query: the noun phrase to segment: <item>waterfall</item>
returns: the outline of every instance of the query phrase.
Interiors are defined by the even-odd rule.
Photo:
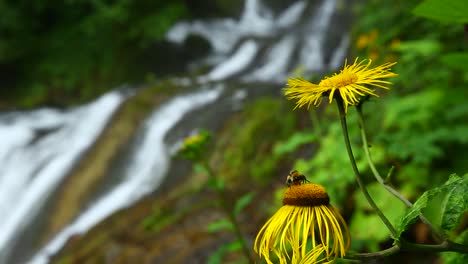
[[[0,195],[0,240],[0,262],[8,250],[8,245],[19,230],[28,225],[41,208],[44,202],[85,150],[93,143],[124,98],[120,92],[111,92],[92,103],[69,111],[62,112],[51,109],[41,109],[29,112],[15,112],[0,116],[0,138],[2,138],[0,149]]]
[[[298,47],[300,35],[289,33],[284,41],[280,41],[278,45],[274,45],[264,59],[260,57],[261,65],[254,65],[262,47],[266,45],[267,39],[279,37],[287,32],[288,28],[296,26],[306,6],[306,1],[299,1],[293,4],[276,17],[257,0],[246,0],[244,11],[239,20],[226,19],[204,22],[205,21],[182,22],[175,25],[167,34],[167,39],[175,43],[181,43],[191,34],[199,35],[207,39],[214,51],[205,62],[214,62],[212,71],[198,78],[202,82],[222,80],[244,72],[250,68],[255,67],[255,72],[251,74],[244,74],[247,81],[283,81],[290,67],[291,54],[294,48]],[[327,6],[334,5],[334,0],[324,2]],[[320,52],[322,47],[317,47],[316,52]]]
[[[212,66],[212,70],[197,79],[201,82],[218,81],[238,76],[242,80],[249,82],[266,82],[281,83],[298,66],[302,68],[304,74],[308,74],[337,68],[342,65],[348,46],[348,34],[343,35],[339,46],[333,47],[337,50],[332,52],[330,62],[326,58],[328,45],[327,38],[330,32],[338,30],[332,27],[332,18],[336,11],[336,0],[324,0],[313,11],[311,15],[306,14],[307,1],[297,1],[276,16],[257,0],[246,0],[244,11],[238,22],[232,19],[223,19],[208,21],[179,22],[167,34],[167,39],[175,43],[182,43],[190,34],[199,35],[207,40],[213,49],[213,53],[201,63]],[[272,39],[277,40],[271,44]],[[261,51],[266,48],[266,52]]]
[[[47,263],[49,255],[56,254],[71,236],[84,233],[101,221],[118,210],[130,206],[144,196],[158,188],[170,167],[170,153],[173,148],[165,139],[174,127],[189,113],[205,107],[225,97],[226,90],[223,84],[231,79],[241,84],[267,83],[279,91],[286,77],[300,69],[305,75],[337,68],[341,66],[349,44],[349,37],[344,33],[333,44],[329,43],[329,32],[344,32],[343,28],[332,21],[336,11],[336,0],[315,1],[312,7],[309,1],[296,1],[280,12],[274,12],[259,0],[246,0],[243,12],[237,20],[232,18],[221,18],[209,20],[182,21],[173,26],[168,32],[166,38],[176,45],[183,43],[191,35],[201,36],[210,44],[212,51],[208,56],[193,62],[195,66],[209,67],[208,71],[193,81],[182,76],[173,81],[179,85],[189,85],[195,88],[192,92],[175,96],[154,110],[150,116],[140,125],[131,146],[132,150],[122,163],[124,168],[119,174],[119,181],[98,196],[69,224],[41,249],[34,249],[34,256],[30,259],[30,263]],[[82,155],[95,141],[126,97],[123,93],[114,90],[89,104],[69,110],[41,109],[25,112],[13,112],[0,114],[0,135],[2,139],[0,150],[0,236],[0,264],[8,263],[8,258],[18,234],[31,224],[44,205]],[[252,92],[244,87],[229,94],[234,102],[241,101],[251,96]],[[241,107],[236,102],[234,107]]]
[[[173,99],[156,110],[153,113],[143,124],[143,137],[136,146],[135,150],[124,172],[124,180],[108,193],[102,195],[90,208],[86,210],[71,224],[62,231],[43,249],[32,259],[31,263],[47,263],[47,258],[49,254],[57,252],[71,235],[83,233],[112,213],[131,204],[156,188],[166,173],[169,165],[168,146],[164,143],[164,138],[170,130],[186,113],[194,110],[217,99],[222,90],[220,86],[218,88],[180,96]]]

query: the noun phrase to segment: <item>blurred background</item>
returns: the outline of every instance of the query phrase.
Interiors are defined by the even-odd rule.
[[[247,263],[231,231],[217,224],[224,218],[223,211],[217,207],[214,192],[206,187],[207,175],[188,162],[175,157],[183,139],[202,129],[210,130],[214,137],[208,150],[210,163],[218,177],[223,179],[227,196],[234,203],[246,194],[254,197],[237,216],[247,245],[252,245],[257,231],[280,206],[285,179],[290,170],[298,169],[312,182],[322,184],[328,189],[331,201],[342,213],[350,228],[353,252],[371,252],[391,247],[390,235],[357,188],[347,156],[335,107],[324,104],[317,108],[293,110],[295,102],[288,102],[282,94],[287,78],[300,76],[316,82],[325,75],[341,70],[346,58],[351,62],[354,58],[371,59],[375,64],[396,61],[393,71],[398,74],[390,91],[378,91],[380,97],[371,99],[364,106],[373,159],[384,176],[393,167],[391,184],[413,201],[426,190],[446,181],[451,173],[462,175],[467,172],[468,120],[468,93],[467,32],[462,23],[424,17],[412,11],[423,1],[328,0],[162,1],[99,0],[27,1],[0,2],[0,260],[0,264],[15,263]],[[374,181],[361,149],[360,136],[354,109],[349,109],[348,119],[358,164],[377,203],[392,222],[397,223],[406,208]],[[385,260],[389,263],[448,263],[454,253],[420,254],[400,253]],[[411,242],[432,243],[432,237],[426,226],[418,222],[403,235]],[[433,201],[424,212],[437,224],[440,202]],[[454,239],[466,230],[468,220],[466,216],[449,235]]]

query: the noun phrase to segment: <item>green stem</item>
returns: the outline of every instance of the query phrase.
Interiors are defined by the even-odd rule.
[[[395,245],[390,248],[381,251],[369,253],[364,253],[348,254],[345,258],[362,260],[380,258],[388,256],[393,255],[401,251],[422,252],[447,252],[445,251],[457,252],[467,254],[468,252],[468,246],[456,243],[449,241],[445,241],[439,244],[435,245],[429,245],[410,243],[401,240],[399,245]]]
[[[250,264],[256,263],[255,262],[252,256],[249,248],[244,239],[238,223],[237,222],[234,212],[229,205],[225,192],[219,185],[218,179],[215,176],[214,172],[208,162],[204,161],[202,164],[208,172],[209,179],[214,181],[216,185],[215,189],[221,201],[221,205],[226,214],[234,229],[234,232],[238,239],[241,243],[244,254]]]
[[[343,101],[340,97],[336,97],[336,99],[340,116],[341,123],[346,147],[349,158],[350,159],[353,171],[356,177],[356,180],[360,188],[368,202],[375,211],[382,221],[387,227],[393,237],[397,237],[397,233],[395,228],[378,207],[373,200],[366,188],[363,180],[357,167],[350,142],[347,128],[346,115],[343,105]]]
[[[449,251],[463,253],[468,253],[468,246],[461,244],[460,244],[446,240],[441,243],[436,245],[432,245],[418,244],[402,241],[401,242],[401,249],[405,251],[409,251],[430,252],[442,252]]]
[[[315,134],[316,138],[320,138],[322,134],[322,129],[320,123],[320,121],[318,117],[317,111],[309,111],[313,129]]]
[[[361,134],[361,138],[366,158],[372,172],[377,181],[390,193],[404,203],[407,207],[411,207],[413,204],[395,189],[387,184],[386,184],[384,180],[376,168],[370,155],[369,145],[368,143],[364,120],[362,110],[362,103],[356,107],[358,115],[358,120],[360,128]],[[430,223],[430,221],[425,218],[421,213],[419,216],[422,222],[429,226],[437,241],[440,242],[445,240],[444,236]]]
[[[377,252],[367,253],[361,253],[349,254],[345,256],[345,258],[362,260],[380,258],[396,254],[396,253],[400,252],[401,249],[399,245],[395,245],[391,247]]]

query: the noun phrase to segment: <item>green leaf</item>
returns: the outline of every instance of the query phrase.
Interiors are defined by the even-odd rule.
[[[456,228],[459,224],[462,216],[468,211],[468,173],[462,178],[460,178],[455,186],[449,190],[442,204],[441,211],[441,227],[445,230],[452,230]]]
[[[225,180],[222,178],[211,177],[207,180],[206,185],[206,186],[215,190],[217,190],[224,191],[225,185]]]
[[[313,133],[309,131],[307,132],[298,132],[292,135],[290,138],[283,142],[276,144],[273,150],[273,154],[276,156],[280,156],[294,151],[295,150],[299,147],[305,144],[310,143],[316,140],[316,137],[312,134]]]
[[[204,165],[200,163],[194,163],[193,168],[196,173],[201,173],[208,174],[209,172],[205,165]]]
[[[422,210],[427,207],[428,202],[442,192],[454,193],[452,190],[461,184],[466,181],[466,177],[462,178],[456,175],[457,174],[452,174],[447,182],[440,186],[434,188],[423,193],[413,205],[411,208],[409,208],[405,216],[402,217],[400,223],[397,227],[397,237],[394,239],[399,239],[402,233],[407,230],[410,225],[413,224],[421,213]],[[455,210],[449,209],[450,215],[446,217],[448,217],[448,224],[453,219],[460,210]],[[458,196],[455,197],[458,199]]]
[[[468,254],[464,254],[455,252],[442,252],[441,255],[444,261],[443,263],[448,264],[464,264],[468,263]],[[455,242],[465,245],[468,245],[468,229],[464,231],[455,239]]]
[[[254,194],[252,193],[248,193],[246,194],[236,201],[234,208],[234,215],[237,216],[238,216],[241,211],[251,202],[254,196]]]
[[[221,191],[224,191],[225,187],[225,180],[222,178],[218,178],[216,181],[216,188]]]
[[[468,6],[465,0],[426,0],[417,6],[413,11],[414,15],[425,17],[431,19],[438,20],[442,22],[457,23],[468,23]]]
[[[466,52],[456,52],[452,53],[446,54],[441,57],[441,61],[448,66],[454,69],[458,69],[460,70],[467,71],[468,73],[468,53]]]
[[[220,246],[209,258],[207,262],[209,264],[215,264],[224,263],[223,258],[226,253],[237,251],[241,249],[242,245],[241,241],[237,240],[236,240],[232,242],[231,243]]]
[[[418,199],[408,211],[406,215],[402,218],[400,225],[398,226],[397,233],[397,239],[401,237],[401,235],[408,227],[410,225],[415,222],[417,217],[418,217],[421,212],[421,210],[427,206],[427,204],[428,200],[434,197],[438,192],[432,191],[434,192],[427,191]]]
[[[212,223],[208,224],[207,229],[207,231],[211,233],[216,232],[220,230],[228,230],[233,231],[234,229],[234,228],[231,222],[225,219],[221,219]]]
[[[428,56],[439,53],[439,52],[442,48],[442,44],[439,42],[435,40],[427,39],[422,39],[424,40],[420,40],[406,41],[402,42],[396,47],[393,49],[396,51],[404,53],[411,53],[424,56]]]

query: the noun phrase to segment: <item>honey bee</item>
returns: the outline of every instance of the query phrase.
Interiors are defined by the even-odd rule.
[[[287,178],[286,183],[289,188],[292,185],[298,185],[302,184],[306,182],[309,182],[305,176],[298,171],[297,170],[293,170],[288,174]]]

